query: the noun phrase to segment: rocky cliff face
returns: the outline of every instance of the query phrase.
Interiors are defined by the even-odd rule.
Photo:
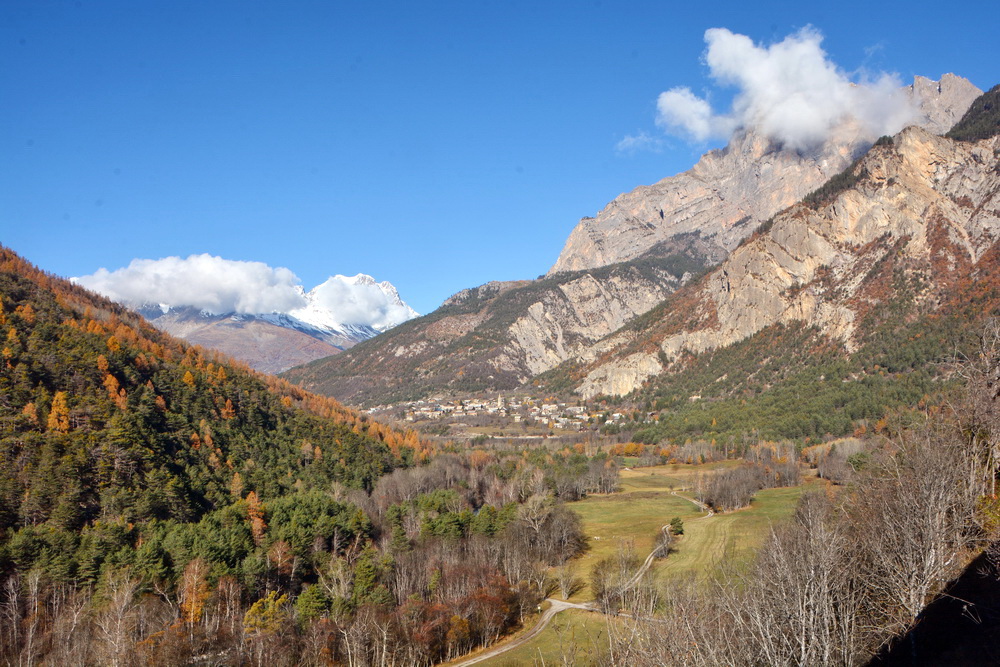
[[[593,271],[570,273],[539,281],[495,282],[459,292],[432,314],[404,324],[335,357],[290,370],[285,376],[317,391],[354,403],[387,402],[416,398],[440,391],[506,390],[522,385],[534,376],[581,353],[598,340],[614,332],[636,316],[654,307],[686,281],[688,275],[704,266],[700,261],[676,257],[665,259],[618,265]]]
[[[824,183],[869,148],[874,138],[863,136],[855,124],[844,123],[833,140],[809,154],[785,150],[752,131],[739,133],[725,150],[710,152],[690,171],[619,197],[595,219],[584,220],[573,232],[560,259],[545,280],[492,283],[459,292],[431,315],[409,322],[341,354],[290,371],[287,376],[313,390],[353,403],[384,403],[416,398],[441,391],[473,391],[514,388],[572,358],[595,365],[582,390],[586,393],[626,393],[664,366],[659,354],[642,345],[606,364],[597,362],[613,349],[626,349],[632,340],[618,336],[599,342],[641,314],[648,312],[686,282],[684,277],[721,261],[764,221]],[[908,91],[923,113],[922,122],[936,132],[947,130],[980,92],[967,81],[947,74],[940,83],[918,78]],[[689,298],[686,306],[678,310],[691,338],[684,349],[698,349],[696,323],[717,324],[718,313],[709,301]],[[752,320],[757,316],[750,312],[739,314]]]
[[[579,391],[586,396],[629,393],[651,376],[660,373],[684,352],[697,352],[731,344],[777,322],[801,321],[818,327],[827,335],[843,340],[850,350],[866,314],[881,307],[892,292],[906,288],[929,309],[942,299],[950,284],[976,270],[998,270],[977,265],[1000,237],[1000,136],[974,143],[957,142],[911,126],[889,143],[875,146],[843,181],[854,185],[821,201],[799,204],[775,216],[772,227],[737,248],[717,269],[673,298],[677,302],[642,328],[626,329],[590,348],[581,357],[590,364]],[[676,304],[687,303],[681,318]]]
[[[660,247],[682,235],[700,234],[701,242],[712,246],[714,256],[722,258],[763,221],[795,202],[847,167],[857,156],[869,148],[877,137],[866,136],[854,122],[846,121],[829,141],[809,153],[787,150],[749,129],[737,133],[725,149],[708,152],[691,170],[619,196],[594,218],[583,218],[570,235],[550,274],[587,269],[660,253]],[[917,112],[917,124],[938,135],[951,127],[981,92],[964,78],[947,74],[938,83],[919,76],[907,90]]]

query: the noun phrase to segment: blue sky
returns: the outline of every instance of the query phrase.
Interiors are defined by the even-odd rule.
[[[133,259],[204,253],[291,269],[308,289],[332,275],[363,272],[394,283],[407,303],[426,313],[457,290],[492,280],[533,278],[549,269],[578,218],[594,214],[619,193],[685,170],[714,142],[693,145],[663,134],[654,124],[657,95],[676,86],[687,86],[722,109],[732,91],[715,87],[702,60],[705,29],[722,26],[767,45],[809,24],[824,34],[823,48],[842,69],[897,72],[903,82],[953,71],[985,89],[1000,81],[996,33],[1000,11],[987,2],[939,4],[922,11],[912,2],[765,3],[724,2],[184,2],[58,2],[7,0],[0,5],[0,242],[52,273],[70,277],[125,266]],[[662,141],[660,151],[617,151],[618,141],[643,132]]]

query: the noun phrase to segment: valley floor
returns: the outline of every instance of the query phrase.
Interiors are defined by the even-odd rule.
[[[615,622],[613,617],[579,608],[594,599],[589,580],[590,569],[601,559],[613,555],[623,543],[632,543],[637,556],[644,560],[651,551],[658,532],[674,517],[680,517],[684,523],[684,535],[675,541],[668,558],[654,560],[651,566],[661,582],[666,578],[708,575],[724,558],[746,563],[768,534],[770,526],[791,516],[802,492],[826,484],[822,480],[808,475],[799,486],[760,490],[749,508],[722,514],[706,513],[688,493],[697,478],[739,465],[738,460],[698,465],[675,464],[622,470],[620,491],[612,494],[595,495],[567,505],[583,519],[583,530],[589,541],[588,551],[575,560],[577,575],[586,583],[566,601],[551,597],[535,624],[476,656],[467,656],[448,665],[480,664],[486,666],[547,664],[590,664],[608,650],[609,624]]]

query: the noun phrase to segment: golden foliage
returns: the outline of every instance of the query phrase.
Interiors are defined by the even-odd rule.
[[[47,423],[48,430],[63,433],[69,432],[69,414],[67,396],[66,392],[62,391],[58,391],[54,396]]]

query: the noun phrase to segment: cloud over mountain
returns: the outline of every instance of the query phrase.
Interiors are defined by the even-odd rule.
[[[170,306],[191,306],[215,314],[235,312],[241,314],[283,312],[306,305],[304,296],[294,288],[299,282],[295,274],[285,268],[273,268],[261,262],[227,260],[207,253],[184,258],[170,257],[159,259],[135,259],[126,267],[110,271],[104,268],[99,269],[93,274],[72,279],[77,283],[122,303],[137,305],[148,304],[162,304]]]
[[[336,317],[339,322],[349,325],[370,326],[380,330],[393,326],[418,315],[411,308],[400,300],[394,287],[387,282],[377,283],[369,276],[360,274],[353,277],[338,275],[331,277],[311,290],[308,296],[311,305],[303,310],[292,311],[290,314],[305,321],[310,321],[311,314],[325,312]]]
[[[234,313],[247,315],[276,313],[287,314],[317,325],[327,325],[332,322],[357,326],[368,326],[381,330],[416,316],[415,312],[400,300],[394,287],[387,282],[377,283],[370,277],[362,274],[352,277],[335,275],[306,294],[297,276],[287,268],[270,266],[261,262],[228,260],[206,253],[185,258],[135,259],[126,267],[110,271],[102,268],[90,275],[73,278],[74,282],[127,305],[136,306],[155,304],[176,307],[189,306],[216,315]]]
[[[831,61],[821,47],[822,36],[817,30],[807,27],[770,46],[755,45],[750,38],[722,28],[711,28],[704,33],[707,46],[705,57],[711,76],[719,85],[736,87],[737,92],[727,113],[715,113],[707,99],[697,96],[688,87],[675,87],[661,94],[657,102],[657,124],[666,130],[699,141],[711,138],[727,138],[737,128],[750,127],[792,148],[807,149],[823,142],[834,128],[846,118],[853,117],[873,136],[894,133],[917,118],[917,113],[901,89],[901,84],[896,76],[884,73],[854,81]]]

